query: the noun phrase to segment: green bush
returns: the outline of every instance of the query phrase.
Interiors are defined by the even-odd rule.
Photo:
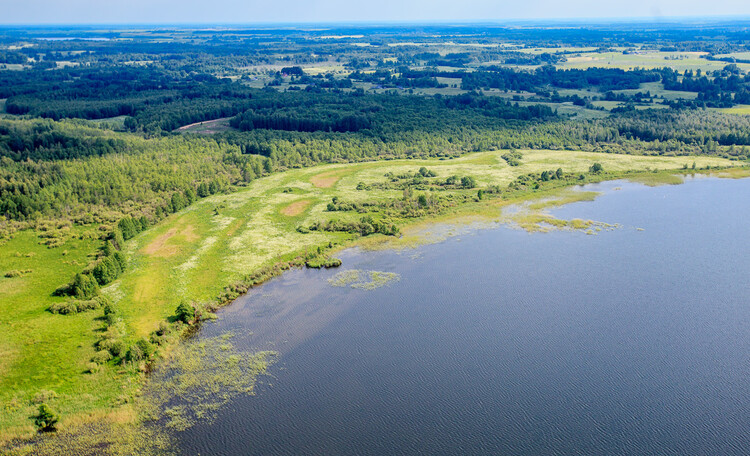
[[[78,273],[74,278],[71,288],[74,296],[80,299],[90,299],[99,294],[99,288],[95,278],[88,274]]]
[[[67,315],[97,309],[111,301],[105,296],[100,295],[88,300],[71,300],[52,304],[48,309],[51,313]]]
[[[114,252],[113,256],[112,257],[115,262],[119,265],[121,272],[125,272],[127,265],[127,261],[125,255],[121,252],[117,251],[119,252]]]
[[[127,352],[125,356],[125,361],[130,362],[137,362],[149,358],[155,351],[155,346],[145,339],[139,339],[135,344],[131,345]]]
[[[476,181],[473,177],[469,176],[466,176],[461,178],[461,185],[462,187],[467,189],[471,189],[476,187]]]
[[[12,278],[19,277],[32,272],[32,270],[12,270],[7,272],[3,275],[7,278]]]
[[[34,418],[34,422],[37,427],[41,432],[45,432],[54,431],[59,418],[56,414],[52,412],[48,405],[44,404],[40,404],[38,410],[38,414]]]
[[[128,350],[125,356],[124,360],[128,362],[137,362],[143,360],[145,356],[145,354],[139,345],[133,344]]]
[[[189,304],[185,302],[179,304],[176,310],[176,319],[185,323],[190,323],[195,317],[195,311],[194,307]]]
[[[56,314],[60,314],[65,315],[77,313],[77,307],[73,301],[66,301],[52,304],[48,309],[51,313]]]
[[[101,351],[106,351],[110,353],[113,357],[122,357],[125,353],[125,345],[123,341],[119,339],[111,338],[106,338],[98,341],[97,348]]]
[[[103,364],[107,362],[111,359],[112,359],[112,355],[110,351],[106,350],[99,350],[92,356],[91,361],[94,363],[99,364]]]

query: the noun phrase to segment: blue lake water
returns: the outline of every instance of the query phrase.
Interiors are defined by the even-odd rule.
[[[576,203],[552,211],[558,217],[593,219],[622,226],[593,236],[578,232],[529,233],[505,227],[474,230],[416,250],[368,252],[348,250],[339,257],[345,262],[340,270],[294,270],[263,285],[220,312],[220,321],[206,326],[198,337],[211,337],[231,330],[237,346],[249,350],[274,349],[281,356],[254,396],[241,396],[222,409],[217,419],[176,434],[184,454],[219,455],[405,455],[428,454],[527,455],[750,455],[750,180],[699,178],[678,186],[647,187],[622,181],[587,187],[605,193],[595,201]],[[345,269],[398,272],[400,280],[374,290],[334,287],[326,280]]]

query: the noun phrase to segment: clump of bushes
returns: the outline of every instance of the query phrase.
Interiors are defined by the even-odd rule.
[[[325,268],[327,269],[341,266],[342,262],[341,259],[329,257],[317,256],[307,260],[305,265],[309,268],[314,268],[316,269]]]
[[[125,255],[121,252],[115,251],[108,255],[103,257],[93,268],[92,273],[98,284],[102,286],[107,284],[117,279],[124,271],[127,265]]]
[[[504,154],[500,157],[507,162],[511,166],[517,166],[521,165],[521,160],[523,156],[521,152],[514,150],[512,150]]]
[[[147,339],[141,338],[134,344],[129,347],[125,355],[124,360],[127,362],[137,362],[148,359],[155,353],[155,348]]]
[[[309,227],[309,231],[347,232],[366,236],[377,233],[392,236],[397,236],[400,232],[396,225],[383,222],[375,221],[371,216],[366,216],[357,221],[352,221],[348,222],[337,220],[330,220],[326,222],[316,222]]]
[[[25,270],[12,270],[5,273],[4,276],[7,278],[11,278],[20,277],[27,274],[31,273],[32,271],[31,269],[27,269]]]
[[[125,255],[120,251],[123,247],[126,240],[131,238],[148,227],[148,221],[144,216],[137,219],[126,217],[121,219],[111,233],[102,250],[102,256],[92,267],[91,265],[84,271],[75,275],[71,283],[61,286],[53,294],[57,296],[73,296],[82,301],[90,301],[99,295],[99,286],[103,286],[117,279],[127,267],[127,261]],[[69,303],[65,305],[61,304],[49,308],[54,313],[67,314],[79,312],[76,307]],[[88,307],[81,303],[81,309],[86,310],[100,306]]]
[[[98,295],[89,300],[74,300],[52,304],[48,310],[52,313],[65,315],[74,314],[91,310],[97,309],[111,302],[106,296]]]

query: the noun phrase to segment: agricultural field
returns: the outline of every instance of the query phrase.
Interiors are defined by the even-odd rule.
[[[730,108],[726,108],[716,109],[717,111],[729,114],[742,115],[750,115],[750,105],[738,105]]]
[[[584,69],[593,67],[608,68],[616,68],[626,70],[638,68],[648,69],[669,67],[681,72],[688,70],[695,70],[700,69],[704,71],[720,70],[727,66],[727,62],[713,61],[700,57],[706,53],[696,52],[666,52],[643,50],[628,54],[620,52],[606,52],[588,53],[579,55],[568,55],[566,61],[558,64],[562,68]],[[746,71],[750,69],[750,64],[738,63],[741,68]]]
[[[661,98],[665,100],[670,100],[683,99],[692,100],[697,97],[697,93],[693,92],[681,91],[665,90],[663,83],[657,82],[649,82],[645,83],[642,83],[638,89],[629,89],[612,91],[616,94],[632,95],[640,92],[644,93],[648,91],[652,96]]]

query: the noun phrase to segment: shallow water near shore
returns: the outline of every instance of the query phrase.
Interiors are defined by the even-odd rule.
[[[219,410],[215,419],[174,434],[183,454],[324,455],[341,454],[684,455],[750,455],[750,179],[693,178],[677,186],[650,187],[619,181],[588,186],[584,189],[603,192],[595,201],[574,203],[551,211],[556,217],[591,219],[619,226],[590,236],[580,231],[527,232],[503,226],[472,230],[414,250],[365,252],[354,248],[340,253],[344,265],[337,270],[293,270],[257,288],[220,312],[218,321],[204,326],[197,338],[215,338],[231,332],[234,349],[247,351],[276,350],[280,357],[250,396],[241,395]],[[357,276],[389,277],[373,286],[335,286],[337,273],[358,270]]]

